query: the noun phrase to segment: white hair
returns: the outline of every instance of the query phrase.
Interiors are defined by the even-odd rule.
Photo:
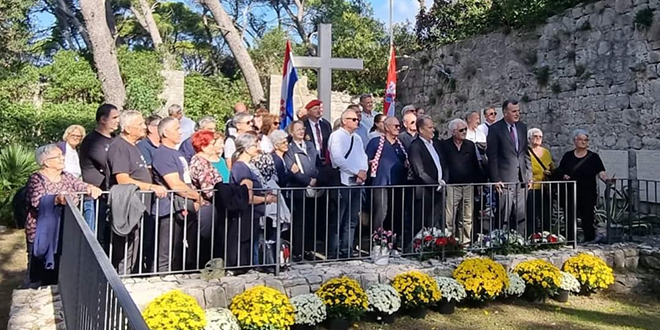
[[[449,130],[453,132],[454,130],[458,129],[458,125],[461,123],[466,126],[467,126],[467,124],[463,119],[457,118],[452,120],[448,123],[448,126]]]
[[[532,139],[534,134],[538,133],[543,134],[543,132],[538,128],[532,128],[528,130],[527,135],[527,139],[531,144]]]
[[[197,123],[196,131],[201,129],[207,125],[212,123],[214,124],[216,123],[216,119],[212,116],[203,116]]]
[[[129,126],[134,122],[132,121],[139,117],[142,118],[142,114],[140,112],[132,110],[121,111],[123,112],[120,115],[120,121],[119,125],[122,132]]]
[[[580,135],[586,135],[584,136],[589,137],[589,135],[587,131],[583,129],[577,129],[573,131],[573,140],[574,140]]]
[[[182,108],[180,105],[176,104],[172,104],[168,109],[168,115],[171,116],[172,116],[181,112],[182,112]]]
[[[284,131],[279,129],[272,132],[268,135],[268,137],[271,141],[273,145],[276,145],[283,141],[284,141],[288,138],[288,134]]]
[[[36,149],[35,154],[35,159],[37,164],[41,167],[43,167],[48,156],[52,151],[58,149],[57,145],[55,144],[49,144],[47,145],[41,146]]]

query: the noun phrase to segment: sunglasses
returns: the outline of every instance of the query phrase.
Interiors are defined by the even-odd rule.
[[[360,120],[357,118],[345,118],[346,120],[350,120],[354,122],[358,122]]]
[[[466,132],[467,130],[467,128],[464,128],[457,130],[462,133],[462,132]]]
[[[282,122],[277,121],[272,123],[275,125],[278,125]]]
[[[491,113],[486,114],[489,116],[497,115],[497,112],[493,112]]]
[[[396,129],[398,129],[402,126],[400,124],[397,124],[393,125]]]

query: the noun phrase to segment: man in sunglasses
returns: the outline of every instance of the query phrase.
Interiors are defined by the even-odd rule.
[[[470,244],[472,236],[472,222],[474,194],[474,186],[470,185],[459,185],[463,184],[478,183],[486,180],[478,164],[477,155],[474,143],[466,138],[468,127],[466,122],[461,119],[455,119],[449,122],[448,127],[453,136],[441,142],[441,149],[442,157],[447,160],[448,184],[445,207],[445,214],[446,228],[459,239],[462,244]],[[462,219],[456,219],[460,209],[462,212]]]
[[[416,122],[417,116],[414,111],[407,111],[403,116],[403,123],[404,131],[398,136],[403,145],[406,150],[410,149],[410,145],[417,135],[417,129]]]
[[[494,108],[490,107],[483,110],[483,114],[485,119],[485,122],[480,124],[477,128],[477,130],[482,132],[485,136],[488,136],[488,134],[490,126],[494,124],[497,120],[497,112]]]

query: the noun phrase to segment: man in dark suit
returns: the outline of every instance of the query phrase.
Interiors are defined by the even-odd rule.
[[[493,228],[498,228],[503,225],[507,225],[511,229],[515,229],[522,235],[527,237],[525,218],[527,189],[532,177],[530,158],[528,150],[527,131],[526,125],[520,121],[520,108],[516,100],[506,100],[502,106],[504,118],[490,126],[487,141],[487,152],[489,173],[491,181],[495,184],[495,188],[498,193],[498,210]]]
[[[327,142],[332,131],[332,126],[327,120],[323,118],[323,104],[318,100],[316,99],[309,102],[305,107],[307,111],[306,119],[303,122],[305,126],[305,140],[313,143],[317,151],[318,157],[317,162],[317,166],[322,166],[327,155]]]
[[[415,189],[415,215],[413,216],[412,223],[406,223],[404,231],[404,244],[407,245],[422,227],[435,227],[440,228],[440,223],[444,210],[443,195],[442,190],[449,175],[445,161],[441,156],[439,141],[434,138],[434,124],[430,116],[418,116],[417,123],[418,137],[412,141],[408,152],[410,164],[413,170],[414,184],[419,185]],[[418,187],[420,185],[434,185],[434,187]]]

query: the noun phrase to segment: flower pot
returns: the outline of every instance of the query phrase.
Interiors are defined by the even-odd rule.
[[[374,264],[379,265],[388,265],[389,263],[390,250],[386,247],[378,246],[373,246],[371,256],[374,263]]]
[[[293,324],[295,325],[291,326],[291,330],[315,330],[316,328],[316,326],[314,326],[303,324]]]
[[[582,285],[579,294],[581,296],[589,297],[590,296],[593,294],[593,293],[594,292],[587,287],[588,286]]]
[[[351,326],[352,323],[348,320],[343,319],[331,318],[326,321],[326,328],[329,330],[348,330]]]
[[[534,303],[545,303],[545,295],[539,293],[533,290],[527,290],[526,289],[524,295],[523,293],[523,298],[529,302]]]
[[[368,319],[376,323],[385,324],[392,324],[395,322],[396,318],[396,314],[389,314],[381,312],[371,312]]]
[[[442,299],[436,306],[435,304],[434,311],[435,311],[441,314],[448,315],[453,314],[455,310],[455,307],[456,301],[452,300],[448,301],[446,299]]]
[[[428,312],[428,309],[425,307],[417,307],[415,308],[407,309],[407,315],[408,315],[413,318],[418,319],[424,319]]]
[[[569,291],[561,289],[559,289],[558,292],[553,298],[558,302],[564,303],[568,302],[569,296]]]

